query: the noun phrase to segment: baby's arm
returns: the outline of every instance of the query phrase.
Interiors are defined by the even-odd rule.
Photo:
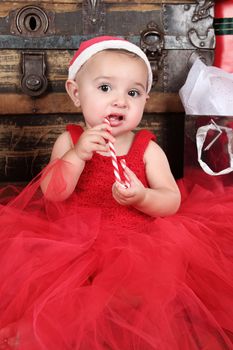
[[[115,183],[113,187],[113,195],[117,202],[123,205],[130,205],[143,212],[153,217],[160,216],[166,216],[174,214],[178,210],[180,203],[180,193],[178,187],[172,174],[169,165],[166,155],[156,143],[151,141],[148,146],[144,156],[145,169],[148,182],[150,188],[145,188],[144,186],[132,171],[128,168],[124,169],[130,179],[130,188],[126,189],[119,184]]]
[[[73,145],[69,132],[65,132],[59,136],[54,145],[51,156],[50,163],[56,159],[60,159],[64,161],[61,165],[61,175],[63,178],[63,186],[62,191],[56,190],[57,194],[53,192],[50,199],[49,189],[51,188],[50,183],[53,175],[53,171],[49,172],[43,180],[41,184],[42,191],[48,199],[56,200],[59,201],[64,200],[70,196],[74,190],[78,182],[80,176],[85,166],[86,161],[91,159],[94,152],[106,152],[109,150],[108,145],[108,141],[114,142],[114,138],[110,133],[111,127],[104,123],[88,129],[82,133],[77,143]]]
[[[61,159],[63,161],[57,163],[53,166],[51,166],[50,170],[46,172],[46,176],[44,176],[41,183],[41,187],[42,191],[47,199],[55,201],[61,201],[66,199],[72,193],[83,170],[85,163],[76,156],[72,142],[70,137],[69,132],[66,131],[59,136],[56,141],[53,147],[50,159],[50,164],[55,160]]]

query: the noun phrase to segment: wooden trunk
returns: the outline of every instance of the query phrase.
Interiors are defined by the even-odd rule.
[[[1,1],[0,9],[0,145],[0,181],[28,181],[40,171],[48,161],[52,146],[55,140],[69,122],[82,122],[81,110],[77,111],[65,92],[64,84],[67,77],[67,67],[70,59],[82,41],[93,36],[106,34],[124,37],[143,48],[151,63],[154,73],[154,84],[140,128],[146,127],[154,131],[158,137],[158,141],[167,153],[175,177],[182,177],[184,111],[177,92],[184,83],[190,67],[197,56],[202,58],[207,64],[211,64],[213,60],[215,38],[213,28],[213,1],[207,0],[176,0],[164,1],[154,0],[141,1],[137,0],[123,1],[78,0],[34,1]]]

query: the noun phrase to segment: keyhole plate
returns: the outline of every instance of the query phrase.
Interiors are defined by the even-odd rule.
[[[26,6],[19,10],[19,11],[16,16],[15,22],[17,31],[21,34],[23,35],[30,36],[39,36],[44,34],[47,32],[49,24],[49,20],[47,15],[40,7],[36,6]]]

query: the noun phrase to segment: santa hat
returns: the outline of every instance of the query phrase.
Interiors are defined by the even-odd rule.
[[[77,73],[84,63],[89,59],[95,54],[101,51],[108,49],[122,49],[130,52],[135,54],[141,58],[145,63],[147,67],[148,71],[148,83],[147,92],[149,92],[151,88],[152,84],[153,77],[151,68],[150,63],[147,57],[143,51],[136,45],[124,39],[116,37],[110,36],[99,36],[86,41],[82,42],[79,48],[74,55],[69,65],[69,70],[68,79],[74,80]]]

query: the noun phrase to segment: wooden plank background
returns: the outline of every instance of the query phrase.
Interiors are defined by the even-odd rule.
[[[34,0],[28,1],[6,1],[2,0],[0,8],[0,19],[2,18],[2,26],[0,36],[0,114],[23,114],[70,113],[76,113],[74,107],[69,100],[66,94],[64,86],[68,70],[68,64],[76,48],[72,47],[72,40],[71,35],[72,28],[63,17],[56,19],[56,29],[54,34],[46,36],[43,38],[26,38],[19,35],[10,35],[10,29],[11,13],[27,5],[38,5],[38,1]],[[180,0],[131,0],[127,2],[122,0],[119,1],[107,0],[104,3],[106,7],[106,20],[111,22],[106,27],[112,28],[113,34],[123,35],[127,32],[131,36],[137,35],[140,36],[140,30],[145,28],[147,21],[155,17],[159,24],[162,28],[161,16],[160,14],[162,5],[167,4],[180,4]],[[48,80],[48,87],[46,93],[42,96],[38,98],[32,98],[24,94],[21,89],[22,67],[22,51],[35,48],[44,52],[46,56],[46,76]],[[166,93],[161,90],[161,86],[157,84],[151,93],[151,97],[146,106],[146,113],[166,113],[170,112],[181,113],[184,111],[177,92],[171,89]],[[47,11],[52,11],[56,14],[63,14],[68,18],[74,13],[78,16],[76,22],[76,28],[74,31],[81,39],[82,27],[81,18],[83,5],[81,0],[63,0],[50,1],[42,0],[39,5]],[[115,13],[119,21],[119,12],[122,12],[121,17],[128,13],[130,15],[126,19],[132,22],[120,26],[113,21]],[[65,44],[70,48],[63,48],[56,49],[54,44],[58,45],[59,37],[65,35],[61,41],[63,46]],[[183,0],[181,4],[195,4],[195,0]],[[144,18],[144,22],[140,23],[140,18]],[[186,60],[186,57],[179,57],[182,61],[182,58]],[[49,49],[44,47],[48,45]]]
[[[22,182],[31,179],[48,163],[52,147],[56,139],[65,129],[65,125],[69,123],[78,123],[83,125],[83,119],[81,114],[69,114],[65,115],[59,114],[51,115],[36,115],[32,117],[31,115],[25,115],[20,118],[18,115],[5,116],[1,116],[0,131],[0,182],[18,181]],[[138,128],[138,129],[145,128],[155,133],[157,137],[157,141],[166,152],[173,172],[176,178],[180,178],[183,173],[183,114],[145,114],[143,119]]]

